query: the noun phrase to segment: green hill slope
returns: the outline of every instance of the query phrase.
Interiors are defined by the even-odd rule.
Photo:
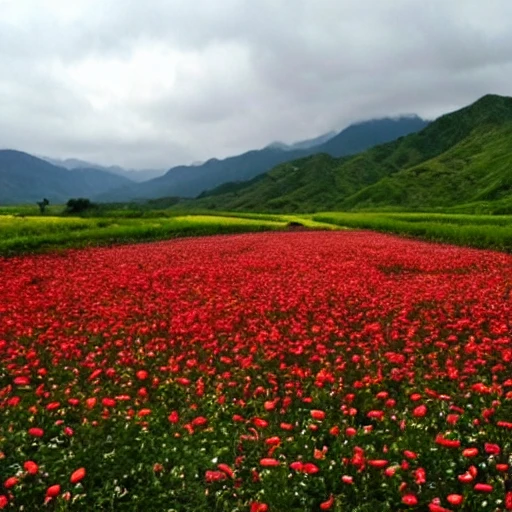
[[[307,211],[382,207],[386,206],[416,208],[440,206],[446,207],[470,202],[503,200],[512,197],[512,98],[487,95],[468,107],[441,117],[420,132],[403,137],[394,142],[378,146],[352,157],[337,159],[321,154],[284,164],[251,182],[227,185],[209,192],[193,203],[194,207],[242,210]]]
[[[404,135],[418,131],[428,125],[428,122],[416,116],[406,116],[393,119],[386,118],[362,122],[351,125],[324,143],[324,136],[290,146],[279,144],[269,146],[220,160],[213,158],[199,165],[174,167],[162,176],[142,183],[133,184],[107,193],[96,198],[103,201],[159,198],[166,196],[195,197],[205,191],[231,181],[250,180],[270,170],[280,164],[308,156],[315,153],[326,153],[336,157],[351,155],[380,143],[388,142]]]
[[[501,200],[512,195],[512,123],[497,127],[484,126],[476,129],[462,141],[440,155],[417,165],[405,169],[381,180],[375,184],[361,190],[344,201],[343,206],[350,208],[366,208],[391,205],[411,208],[420,205],[424,207],[449,207],[454,205],[475,202]]]
[[[72,197],[90,197],[108,190],[133,183],[128,179],[109,172],[97,169],[82,169],[70,170],[50,164],[46,161],[23,152],[11,150],[0,150],[0,204],[13,204],[34,203],[45,197],[49,199],[51,203],[65,202]]]

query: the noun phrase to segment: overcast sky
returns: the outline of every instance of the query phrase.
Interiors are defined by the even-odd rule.
[[[512,0],[235,0],[6,0],[0,0],[0,146],[55,157],[77,157],[100,163],[137,167],[168,167],[216,156],[224,157],[280,140],[290,142],[315,136],[369,118],[413,112],[430,119],[469,103],[490,92],[512,96]]]

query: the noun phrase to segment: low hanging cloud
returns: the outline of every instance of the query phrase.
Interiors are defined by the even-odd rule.
[[[167,167],[215,156],[223,157],[280,140],[290,142],[344,127],[358,120],[412,112],[430,118],[463,106],[488,93],[510,95],[512,79],[512,33],[509,29],[512,7],[510,0],[481,0],[413,2],[409,0],[361,0],[357,2],[346,0],[215,0],[154,0],[145,4],[137,0],[0,0],[0,146],[56,157],[73,157],[130,167]]]

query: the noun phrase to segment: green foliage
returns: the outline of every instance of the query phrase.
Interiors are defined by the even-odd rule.
[[[119,204],[112,209],[103,208],[97,217],[45,216],[35,216],[35,210],[31,211],[22,207],[18,212],[13,208],[6,209],[10,214],[0,211],[0,255],[10,255],[52,249],[169,239],[179,237],[289,229],[298,223],[308,229],[368,229],[430,240],[482,248],[492,248],[512,252],[512,215],[470,215],[462,213],[401,213],[393,212],[353,213],[331,212],[311,214],[269,214],[234,212],[192,212],[165,210],[141,210],[123,209]]]
[[[154,216],[129,217],[107,216],[104,210],[103,215],[96,217],[40,217],[32,216],[0,215],[0,255],[10,255],[51,249],[115,244],[168,239],[180,237],[252,232],[285,229],[289,221],[299,221],[309,229],[335,229],[335,226],[322,224],[309,219],[299,220],[295,217],[252,214],[236,214],[232,213],[220,214],[187,214],[172,212],[168,215],[162,212],[153,211]]]
[[[512,98],[488,95],[472,105],[454,113],[443,116],[423,130],[390,143],[378,146],[352,157],[336,158],[321,154],[284,164],[250,182],[224,185],[201,196],[195,201],[179,204],[180,208],[200,208],[278,212],[312,212],[326,210],[358,210],[390,207],[411,210],[438,208],[446,209],[464,205],[464,211],[492,213],[512,213],[512,155],[510,148],[512,141]]]
[[[367,229],[424,239],[429,241],[442,242],[478,248],[489,248],[512,252],[512,217],[507,216],[467,215],[424,213],[420,214],[386,213],[349,213],[333,212],[313,215],[313,220],[320,222],[330,223],[345,227]]]
[[[38,202],[37,203],[38,206],[41,214],[44,214],[47,206],[50,204],[49,200],[46,198],[45,197],[42,201]]]
[[[66,204],[66,208],[65,212],[69,214],[79,214],[91,209],[95,207],[96,205],[86,198],[75,198],[67,200],[69,201]]]

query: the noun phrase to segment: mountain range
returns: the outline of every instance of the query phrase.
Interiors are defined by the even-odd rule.
[[[35,202],[46,196],[52,202],[64,202],[71,197],[109,198],[121,200],[181,196],[186,199],[172,201],[176,208],[198,208],[231,210],[297,212],[386,208],[422,209],[463,207],[475,208],[492,203],[494,212],[512,213],[512,98],[494,95],[487,95],[470,105],[428,123],[415,116],[367,121],[353,125],[336,134],[326,134],[314,139],[280,147],[275,144],[222,160],[212,159],[202,164],[173,168],[164,175],[138,184],[103,168],[80,168],[88,162],[67,162],[69,170],[24,153],[8,150],[0,151],[0,203]],[[185,198],[198,194],[196,199]]]
[[[512,98],[494,95],[486,95],[472,105],[439,118],[420,131],[347,157],[337,158],[324,153],[284,163],[271,171],[245,183],[226,183],[215,189],[202,194],[198,200],[185,203],[179,207],[209,208],[226,210],[283,211],[287,212],[304,211],[391,208],[419,208],[452,207],[456,205],[480,204],[491,201],[505,213],[512,205]]]
[[[46,196],[53,203],[64,202],[73,197],[86,197],[98,201],[125,201],[150,199],[168,196],[183,197],[194,197],[225,182],[249,180],[270,170],[278,164],[319,152],[326,152],[334,156],[352,154],[372,146],[421,129],[429,123],[416,116],[405,116],[392,119],[388,118],[363,122],[352,125],[338,133],[332,132],[307,140],[288,145],[279,143],[221,160],[213,158],[203,163],[174,167],[161,176],[162,170],[131,171],[116,166],[106,167],[77,159],[58,160],[45,157],[40,158],[15,150],[0,150],[0,204],[32,203]],[[147,179],[141,182],[143,175]]]
[[[126,201],[140,199],[147,199],[168,196],[194,197],[206,190],[210,189],[227,182],[248,180],[268,171],[279,164],[317,153],[327,153],[336,157],[353,154],[378,144],[393,140],[401,136],[418,131],[428,125],[428,122],[414,115],[390,118],[367,121],[351,125],[326,141],[325,135],[315,139],[321,143],[314,146],[314,141],[301,141],[299,147],[283,149],[272,145],[258,150],[254,150],[235,156],[220,160],[213,158],[200,165],[174,167],[162,176],[140,184],[131,184],[118,190],[110,191],[98,198],[105,201]]]
[[[164,169],[128,169],[118,166],[104,166],[79,159],[70,158],[66,159],[58,159],[42,156],[40,158],[56,166],[65,168],[69,170],[86,169],[94,169],[104,171],[122,176],[134,182],[143,182],[157,177],[162,175],[167,171]]]
[[[52,203],[62,203],[73,197],[92,197],[114,188],[121,187],[132,182],[126,178],[112,173],[96,169],[84,169],[70,170],[53,165],[46,161],[23,152],[11,150],[0,150],[0,204],[34,203],[45,197]]]

